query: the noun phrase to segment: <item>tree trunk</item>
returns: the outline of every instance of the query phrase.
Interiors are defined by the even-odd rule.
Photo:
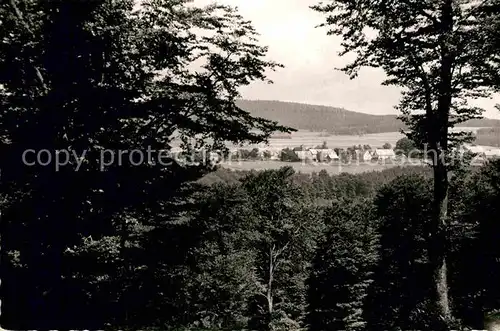
[[[268,307],[267,329],[269,330],[273,329],[271,328],[272,316],[274,311],[273,300],[272,288],[273,282],[273,277],[275,265],[274,264],[274,249],[270,247],[269,254],[269,261],[268,270],[269,274],[268,277],[268,281],[266,295]]]
[[[127,215],[125,214],[121,220],[120,243],[120,254],[124,261],[122,268],[122,278],[125,282],[125,288],[127,287],[129,279],[128,278],[130,274],[130,266],[127,262],[126,251],[126,244],[128,237]],[[128,298],[127,289],[122,294],[121,301],[122,299],[122,306],[124,310],[123,314],[124,322],[123,320],[124,325],[128,325],[129,316],[128,305],[128,301],[127,303]]]
[[[448,205],[448,188],[449,184],[447,162],[445,157],[448,150],[448,134],[450,110],[452,105],[452,89],[454,56],[450,44],[454,26],[453,15],[453,0],[442,0],[440,9],[441,13],[440,17],[441,29],[440,53],[441,55],[439,76],[437,108],[432,117],[431,131],[429,135],[431,147],[434,151],[433,169],[434,183],[433,212],[429,237],[429,257],[432,269],[433,291],[432,301],[442,322],[445,329],[450,329],[451,311],[448,293],[447,264],[446,259],[448,246],[447,229]]]
[[[447,251],[447,224],[448,202],[448,176],[446,168],[442,161],[438,161],[434,168],[434,200],[432,226],[430,237],[430,245],[429,254],[432,270],[433,284],[434,286],[433,301],[440,316],[447,325],[451,319],[451,312],[448,294],[447,265],[446,261]]]

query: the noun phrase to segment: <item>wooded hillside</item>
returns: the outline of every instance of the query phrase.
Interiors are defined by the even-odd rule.
[[[243,109],[248,111],[254,116],[261,117],[276,121],[283,125],[289,126],[298,129],[316,131],[327,131],[336,134],[362,134],[392,132],[405,128],[404,124],[398,119],[396,115],[374,115],[351,111],[342,108],[287,102],[267,100],[240,100],[236,103]],[[463,127],[496,127],[500,126],[500,120],[489,119],[471,120],[459,125]]]

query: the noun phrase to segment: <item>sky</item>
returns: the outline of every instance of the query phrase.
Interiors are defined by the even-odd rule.
[[[393,107],[398,103],[400,96],[399,88],[382,86],[385,75],[382,70],[369,68],[361,70],[360,75],[352,81],[345,73],[335,70],[347,63],[348,59],[338,57],[341,39],[335,36],[326,36],[326,28],[315,28],[324,21],[324,16],[311,10],[308,6],[319,2],[314,0],[219,0],[215,2],[238,7],[240,14],[247,19],[252,21],[255,28],[260,34],[260,44],[269,46],[268,59],[281,63],[286,68],[280,68],[275,72],[269,72],[268,77],[275,82],[271,85],[255,82],[241,90],[242,96],[247,99],[292,101],[313,104],[341,107],[350,110],[373,114],[397,114]],[[493,100],[485,100],[475,101],[474,105],[487,109],[483,116],[500,119],[500,112],[494,108],[495,103],[500,103],[500,96],[496,96]],[[206,5],[214,2],[214,0],[194,0],[194,5]]]

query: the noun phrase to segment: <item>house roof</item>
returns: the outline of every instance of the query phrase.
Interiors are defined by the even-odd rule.
[[[322,150],[321,152],[326,154],[329,158],[333,159],[337,159],[339,158],[337,154],[334,150],[330,149],[324,149],[326,150]]]
[[[364,151],[366,152],[362,153],[362,157],[364,160],[371,159],[373,156],[373,152],[368,150],[369,151]]]
[[[311,155],[315,156],[319,154],[328,156],[330,158],[334,159],[338,158],[338,156],[336,152],[332,149],[318,149],[312,148],[308,150],[311,154]]]

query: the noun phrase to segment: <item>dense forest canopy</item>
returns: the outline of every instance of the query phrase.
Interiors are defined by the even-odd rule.
[[[187,197],[182,205],[172,205],[177,216],[166,223],[157,215],[156,225],[130,218],[122,250],[112,235],[95,232],[76,246],[69,246],[64,254],[66,268],[63,272],[70,301],[66,303],[67,314],[76,309],[92,324],[117,329],[129,327],[145,329],[212,330],[373,330],[417,327],[427,329],[431,322],[423,309],[427,304],[426,294],[429,287],[419,275],[428,267],[425,244],[425,228],[432,196],[430,188],[432,171],[426,167],[404,167],[356,175],[344,174],[331,176],[324,171],[312,175],[296,173],[290,168],[260,172],[235,172],[221,168],[186,188]],[[451,233],[454,241],[451,275],[454,310],[464,323],[481,329],[483,313],[495,313],[500,295],[497,279],[500,275],[496,210],[500,193],[496,188],[500,172],[500,163],[496,162],[469,173],[456,173],[451,197],[453,225]],[[20,274],[31,270],[19,251],[10,251],[7,260]]]
[[[101,320],[99,305],[115,302],[109,309],[144,303],[134,300],[133,279],[146,280],[153,268],[132,267],[140,237],[168,231],[168,220],[178,217],[171,206],[182,200],[181,188],[185,182],[198,178],[211,169],[211,163],[190,162],[181,164],[167,155],[173,138],[181,139],[183,150],[221,148],[227,143],[261,143],[274,131],[291,132],[274,122],[252,116],[235,105],[239,88],[255,80],[266,81],[266,71],[278,68],[279,64],[266,60],[267,48],[258,44],[256,31],[234,8],[215,4],[200,9],[187,0],[143,1],[137,9],[133,0],[59,1],[32,0],[11,0],[0,3],[0,86],[0,155],[2,207],[2,261],[11,261],[2,264],[2,325],[9,329],[72,328],[81,322],[85,328],[99,329]],[[87,271],[112,268],[117,273],[91,279],[87,277]],[[108,288],[94,297],[88,287],[92,284]],[[113,289],[119,279],[124,286],[116,293]],[[38,155],[38,159],[26,159],[27,152]],[[92,254],[104,254],[97,259],[91,258]],[[83,277],[84,283],[74,284]]]

